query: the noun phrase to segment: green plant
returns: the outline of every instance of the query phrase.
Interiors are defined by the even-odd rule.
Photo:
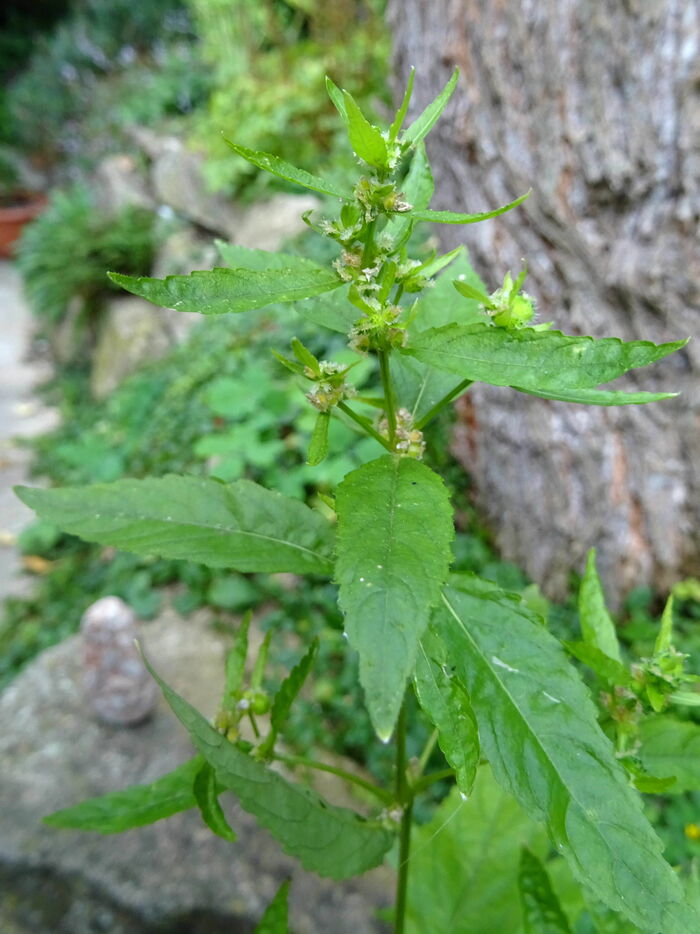
[[[153,213],[142,208],[128,207],[113,217],[107,216],[94,206],[89,190],[78,184],[72,188],[54,193],[46,210],[23,233],[17,253],[17,263],[24,280],[27,297],[34,314],[50,328],[63,318],[73,297],[81,300],[85,318],[94,313],[100,297],[110,285],[103,272],[106,265],[137,274],[149,271],[157,241]]]
[[[359,677],[372,726],[383,745],[394,739],[394,773],[391,785],[376,784],[331,766],[377,803],[371,818],[332,805],[272,769],[274,761],[328,770],[324,763],[286,754],[280,747],[294,702],[320,653],[315,638],[274,692],[264,690],[269,635],[247,676],[249,618],[243,620],[226,665],[226,686],[219,713],[212,725],[148,667],[199,751],[196,759],[152,784],[87,802],[47,818],[54,825],[117,832],[197,805],[210,829],[229,840],[235,839],[217,797],[228,789],[307,869],[336,878],[364,872],[396,847],[397,888],[393,929],[454,931],[454,916],[438,923],[437,893],[411,878],[412,864],[420,876],[420,849],[410,850],[415,801],[438,781],[453,780],[457,789],[446,806],[450,820],[485,783],[478,763],[486,757],[497,783],[547,835],[525,829],[516,838],[529,846],[518,866],[521,909],[510,922],[530,932],[568,931],[586,900],[577,930],[640,930],[655,934],[694,934],[700,918],[661,851],[661,844],[643,813],[637,788],[656,790],[670,778],[638,763],[630,742],[644,739],[649,708],[659,718],[672,705],[694,704],[697,698],[665,613],[652,656],[626,669],[591,557],[579,603],[583,641],[565,646],[612,689],[602,705],[615,746],[601,727],[588,690],[536,609],[537,593],[523,597],[472,573],[450,573],[453,513],[444,481],[422,461],[427,425],[476,380],[566,402],[606,405],[641,404],[670,397],[670,393],[626,392],[597,388],[633,368],[651,364],[686,344],[569,336],[534,322],[533,302],[509,273],[491,294],[464,263],[462,250],[413,261],[406,247],[416,222],[463,224],[490,219],[521,204],[527,194],[496,210],[469,215],[428,209],[433,183],[423,143],[457,84],[457,73],[437,98],[403,131],[413,79],[392,125],[384,131],[369,123],[351,95],[328,82],[329,94],[367,171],[352,189],[306,172],[275,156],[232,143],[234,151],[262,170],[340,200],[338,218],[306,221],[340,248],[330,268],[298,256],[230,247],[227,267],[159,280],[112,274],[113,282],[159,305],[210,315],[242,312],[276,303],[297,302],[300,313],[348,339],[358,362],[376,360],[379,382],[373,389],[354,385],[355,364],[320,357],[296,338],[289,356],[275,356],[305,387],[316,416],[306,461],[319,465],[328,454],[331,419],[345,419],[387,452],[350,472],[318,510],[245,479],[227,483],[195,476],[128,479],[81,489],[19,490],[19,496],[45,519],[92,542],[245,572],[307,575],[310,589],[333,577],[349,643],[359,658]],[[407,683],[434,730],[418,756],[407,750]],[[454,886],[467,886],[478,865],[459,866],[447,845],[438,867]],[[570,903],[556,878],[564,859],[581,888]],[[428,768],[436,741],[447,759],[446,768]],[[676,743],[679,730],[671,719],[663,742]],[[635,734],[617,708],[633,707]],[[253,727],[253,743],[240,735],[244,719]],[[672,762],[676,781],[684,763]]]

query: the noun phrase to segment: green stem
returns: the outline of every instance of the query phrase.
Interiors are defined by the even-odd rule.
[[[394,934],[404,934],[406,909],[409,859],[412,822],[413,798],[404,806],[401,823],[398,876],[397,880],[394,919]]]
[[[378,432],[374,428],[369,421],[355,412],[344,402],[339,402],[337,407],[362,428],[364,432],[373,438],[389,451],[394,449],[387,440]]]
[[[438,730],[434,729],[425,745],[418,762],[416,778],[420,778],[424,771],[428,761],[438,739]]]
[[[446,395],[429,410],[414,426],[417,430],[421,430],[446,406],[458,396],[474,382],[471,380],[466,379],[461,382],[450,392]]]
[[[448,768],[430,774],[424,777],[414,784],[412,791],[414,795],[416,795],[423,791],[431,785],[437,782],[454,776],[454,769]]]
[[[394,400],[394,396],[389,363],[389,352],[385,350],[381,350],[377,352],[380,365],[380,371],[385,403],[385,412],[388,424],[388,437],[390,448],[393,452],[396,432],[396,414]]]
[[[368,224],[365,235],[365,239],[361,261],[361,269],[369,268],[371,266],[374,254],[374,235],[376,224],[376,218]]]
[[[279,761],[291,766],[300,766],[330,773],[342,778],[370,792],[385,804],[393,804],[394,798],[390,793],[359,777],[342,769],[304,757],[284,755],[275,753],[272,757],[275,761]]]

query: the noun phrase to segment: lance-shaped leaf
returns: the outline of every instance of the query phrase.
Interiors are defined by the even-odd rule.
[[[415,76],[415,68],[411,66],[405,92],[401,104],[389,129],[389,139],[395,140],[402,126],[407,113],[412,95]]]
[[[329,76],[325,76],[325,81],[327,92],[331,101],[336,108],[343,121],[347,124],[348,120],[343,92],[332,80]]]
[[[408,173],[402,183],[401,188],[405,201],[412,206],[412,210],[421,210],[428,207],[434,191],[434,181],[424,144],[420,144],[416,149],[413,155]],[[413,223],[410,213],[399,213],[391,216],[383,232],[384,236],[395,244],[399,242],[409,233]]]
[[[423,636],[414,675],[414,686],[419,704],[438,731],[438,742],[450,766],[454,769],[457,786],[462,794],[470,796],[479,764],[480,750],[477,724],[465,687],[461,681],[452,675],[443,643],[430,630]]]
[[[343,287],[320,296],[301,301],[293,306],[296,313],[306,320],[346,336],[360,316],[357,310],[348,300],[348,288],[346,283]]]
[[[316,466],[324,461],[329,451],[329,443],[328,439],[330,418],[330,413],[326,412],[319,412],[316,419],[309,446],[307,458],[307,464],[311,466]]]
[[[515,390],[545,399],[587,405],[614,406],[646,404],[676,397],[680,394],[674,392],[630,392],[589,389],[547,391],[537,391],[517,386],[512,386]]]
[[[272,154],[260,151],[254,151],[226,139],[224,140],[232,150],[252,164],[259,168],[285,180],[311,190],[348,200],[349,196],[332,183],[295,166]]]
[[[312,261],[293,254],[250,248],[241,245],[229,243],[221,240],[215,240],[215,244],[223,262],[232,268],[263,272],[264,271],[276,271],[293,268],[319,269],[318,265]]]
[[[287,268],[275,269],[215,268],[209,271],[196,271],[188,275],[169,276],[162,280],[148,277],[132,277],[115,273],[108,273],[111,280],[126,290],[157,305],[181,311],[213,315],[242,312],[264,307],[277,302],[291,302],[328,292],[344,284],[334,271],[314,264],[310,265],[308,260],[302,260]]]
[[[456,68],[451,77],[443,89],[438,95],[408,127],[401,138],[402,145],[406,147],[415,145],[426,137],[439,118],[448,102],[456,86],[459,76],[459,69]]]
[[[617,662],[621,662],[620,650],[614,623],[607,610],[601,582],[596,569],[596,550],[592,548],[588,551],[585,570],[579,590],[578,603],[579,619],[584,642],[598,649]]]
[[[44,818],[44,823],[54,827],[87,831],[96,831],[104,834],[119,833],[138,827],[148,825],[194,807],[196,803],[193,788],[194,779],[204,763],[202,756],[197,756],[148,785],[136,785],[124,790],[85,800],[75,806],[58,811]]]
[[[332,566],[333,528],[324,518],[301,502],[267,490],[248,480],[225,484],[212,479],[172,475],[161,478],[127,479],[85,487],[44,490],[24,487],[16,488],[17,495],[28,506],[60,528],[86,540],[142,554],[190,560],[213,567],[229,567],[244,572],[329,573]]]
[[[454,324],[426,331],[414,336],[405,352],[431,365],[466,378],[499,386],[514,386],[539,392],[591,388],[614,379],[631,369],[648,365],[663,358],[686,344],[686,340],[657,345],[647,341],[624,342],[617,338],[601,338],[568,336],[556,331],[539,331],[529,328],[509,330],[478,323],[469,325]]]
[[[567,918],[562,909],[543,864],[527,847],[522,847],[519,874],[519,889],[523,915],[524,934],[571,934],[571,929]]]
[[[288,897],[290,881],[286,880],[280,887],[272,901],[268,906],[261,920],[255,929],[254,934],[288,934]]]
[[[242,807],[257,818],[258,822],[269,830],[289,855],[298,859],[306,869],[336,879],[357,875],[379,864],[393,841],[393,836],[380,823],[364,819],[351,810],[330,805],[309,789],[290,782],[228,741],[194,708],[167,685],[146,662],[175,715],[187,730],[194,744],[214,770],[220,783],[235,792]]]
[[[453,526],[449,496],[441,478],[422,463],[410,458],[389,454],[359,468],[347,476],[337,490],[338,538],[336,572],[348,640],[360,656],[360,679],[374,728],[383,740],[390,736],[401,704],[407,680],[415,664],[420,638],[428,623],[431,608],[438,601],[441,585],[448,573]]]
[[[479,726],[480,740],[498,781],[511,792],[530,815],[546,823],[552,840],[567,860],[579,881],[649,934],[690,934],[700,929],[700,919],[686,901],[679,879],[662,857],[662,845],[644,815],[638,795],[630,787],[626,774],[616,760],[613,748],[597,724],[597,712],[586,689],[557,642],[525,608],[464,575],[454,578],[431,624],[444,643],[457,675],[465,681]]]
[[[530,196],[531,192],[529,191],[513,201],[494,210],[470,214],[445,211],[424,210],[412,211],[409,216],[416,221],[426,221],[445,224],[463,225],[481,222],[504,214],[520,205]]]
[[[204,761],[194,778],[193,785],[193,791],[195,799],[204,823],[217,835],[230,842],[234,842],[237,836],[228,823],[218,798],[220,788],[217,781],[215,772],[208,762]]]
[[[386,142],[380,130],[368,121],[353,98],[347,91],[343,92],[349,139],[355,153],[368,164],[380,168],[386,168],[388,156]]]
[[[595,645],[585,642],[567,642],[562,643],[568,652],[588,667],[605,682],[611,686],[619,685],[630,689],[635,686],[635,682],[627,668],[620,662],[612,658]]]
[[[319,647],[318,639],[315,639],[307,652],[282,682],[273,700],[270,716],[273,729],[278,733],[283,730],[293,703],[304,684],[313,666]]]
[[[641,744],[638,755],[646,770],[656,776],[675,776],[676,781],[668,790],[672,793],[680,793],[693,790],[700,790],[700,726],[692,721],[681,721],[667,715],[662,717],[649,717],[641,723],[639,736]]]

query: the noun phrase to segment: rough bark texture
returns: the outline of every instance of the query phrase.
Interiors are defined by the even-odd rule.
[[[411,64],[417,67],[414,113],[444,84],[455,64],[461,68],[460,85],[428,145],[437,180],[436,207],[477,211],[505,203],[531,187],[534,193],[522,209],[485,224],[440,230],[445,247],[466,241],[476,268],[492,289],[526,257],[530,271],[526,289],[538,299],[541,320],[553,320],[563,331],[662,341],[695,334],[700,320],[700,254],[697,247],[700,188],[700,3],[690,0],[389,0],[389,18],[394,32],[397,91]],[[600,565],[613,601],[634,585],[651,582],[665,589],[683,574],[698,573],[700,513],[699,341],[654,368],[629,377],[624,388],[683,390],[681,399],[646,406],[605,409],[538,400],[505,390],[476,387],[463,402],[455,446],[475,481],[478,499],[505,556],[519,562],[552,596],[564,593],[570,569],[581,568],[586,548],[597,545]]]

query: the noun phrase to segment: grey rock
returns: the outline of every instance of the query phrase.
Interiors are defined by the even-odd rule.
[[[291,921],[296,934],[374,934],[385,929],[374,919],[375,908],[386,905],[392,881],[382,869],[340,885],[306,873],[282,853],[276,842],[226,794],[222,799],[239,840],[232,845],[210,834],[193,811],[114,837],[42,827],[41,816],[89,797],[153,780],[193,755],[185,732],[160,699],[154,716],[139,726],[122,730],[91,719],[82,690],[81,644],[79,635],[41,654],[0,697],[0,721],[5,725],[0,740],[0,930],[14,934],[157,934],[232,934],[251,931],[283,879],[291,876]],[[182,620],[173,614],[141,627],[146,652],[161,674],[208,717],[216,712],[221,687],[226,641],[201,618]]]
[[[307,229],[301,217],[305,212],[318,208],[320,202],[312,195],[292,195],[280,193],[263,202],[258,202],[243,210],[234,229],[229,231],[230,241],[244,246],[272,251],[279,249],[286,239],[298,235]]]
[[[133,156],[121,153],[106,156],[96,168],[94,179],[99,207],[108,214],[114,214],[127,207],[134,206],[153,209],[155,205],[152,193],[148,191],[148,186],[144,173]]]
[[[162,357],[175,343],[172,322],[177,313],[168,309],[158,308],[140,298],[128,296],[118,296],[108,301],[104,309],[92,362],[91,379],[91,390],[96,399],[103,399],[117,387],[123,379],[144,364]]]
[[[142,722],[152,714],[157,702],[157,686],[149,674],[139,654],[136,643],[138,633],[135,614],[129,606],[118,597],[108,596],[97,601],[86,610],[81,622],[84,663],[83,681],[89,706],[103,723],[119,726],[131,726]]]

